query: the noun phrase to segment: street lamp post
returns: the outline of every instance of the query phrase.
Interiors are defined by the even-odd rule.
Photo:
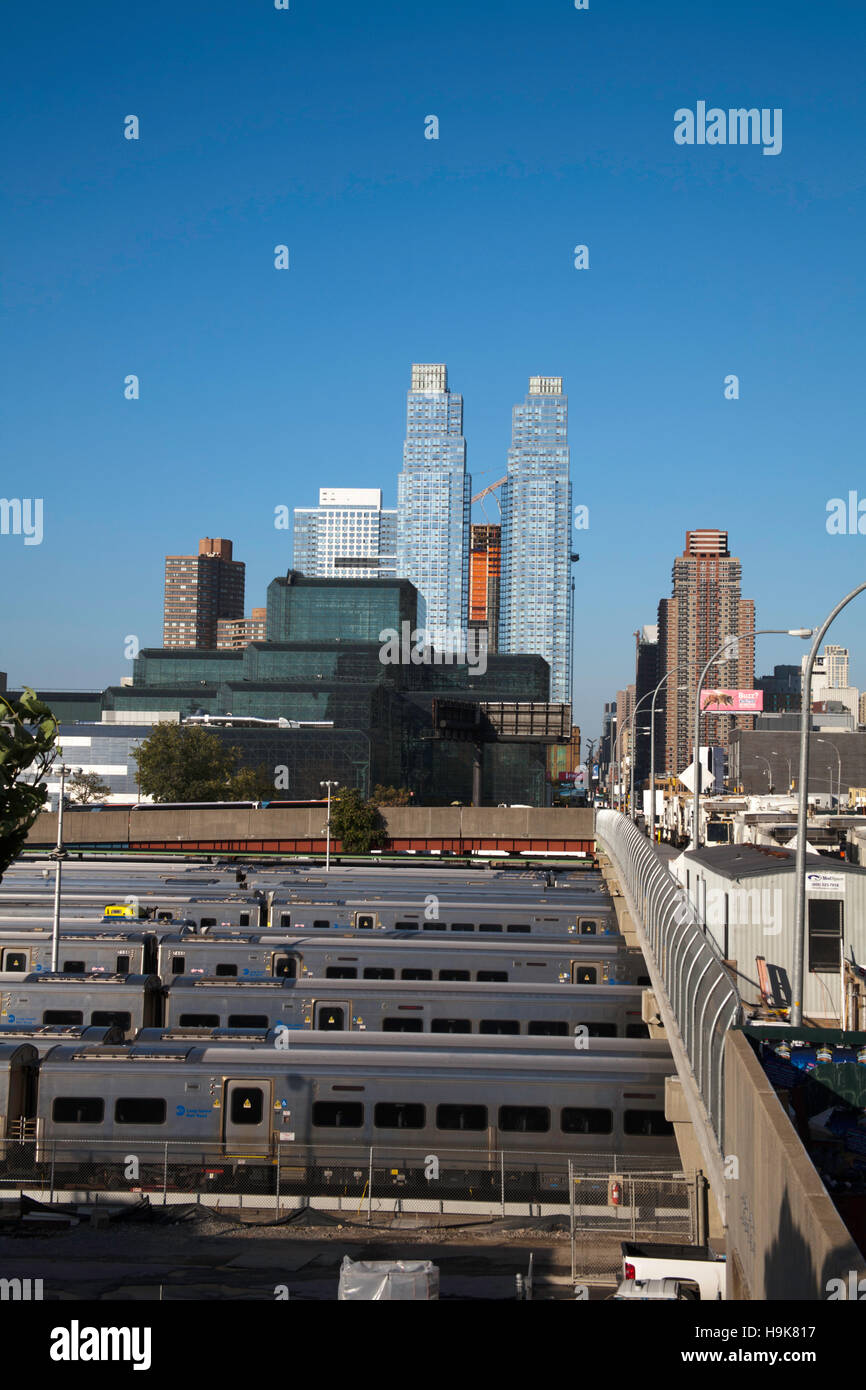
[[[837,604],[814,634],[812,646],[806,659],[802,681],[799,762],[799,792],[796,849],[796,878],[797,890],[794,943],[793,976],[793,995],[790,1016],[791,1025],[795,1027],[802,1025],[806,918],[806,832],[808,789],[809,747],[809,726],[811,722],[811,690],[813,667],[820,643],[837,615],[857,596],[866,589],[866,582],[856,587]]]
[[[791,759],[785,755],[780,754],[777,750],[771,750],[771,756],[776,757],[781,757],[787,763],[788,769],[788,792],[790,793],[792,786],[792,766]]]
[[[761,761],[767,764],[768,788],[768,792],[772,793],[773,789],[772,776],[772,768],[769,759],[765,756],[756,754],[756,758]]]
[[[837,802],[839,807],[841,807],[841,772],[842,764],[841,755],[836,745],[832,741],[818,738],[817,742],[822,743],[832,748],[836,754],[837,760]],[[832,804],[832,769],[831,772],[831,790],[830,794]]]
[[[694,747],[694,781],[692,833],[691,848],[696,849],[700,847],[699,802],[701,786],[701,766],[699,757],[700,741],[701,695],[703,683],[710,666],[728,650],[732,642],[760,635],[788,635],[806,638],[812,635],[812,629],[799,628],[797,629],[758,629],[729,635],[703,667],[698,683],[695,698]]]
[[[320,786],[327,787],[327,810],[326,833],[326,874],[329,870],[330,864],[331,811],[331,787],[337,788],[340,782],[328,780],[329,781],[320,781]]]
[[[629,813],[632,820],[636,821],[634,794],[634,774],[636,743],[636,738],[633,738],[630,760],[630,780],[629,803]],[[633,729],[633,736],[640,732],[649,732],[649,726],[637,726],[635,725]],[[646,696],[641,699],[648,698]]]
[[[651,735],[650,770],[651,796],[650,838],[653,842],[655,838],[655,726],[656,698],[662,687],[672,675],[679,675],[680,671],[691,670],[698,663],[687,663],[668,671],[654,689],[651,707],[651,722],[650,727]],[[689,687],[677,687],[676,693],[684,693]]]
[[[56,972],[58,968],[59,956],[60,914],[62,865],[63,851],[62,847],[63,817],[66,775],[72,770],[63,764],[59,767],[60,781],[58,808],[57,837],[56,848],[54,852],[55,864],[55,886],[53,916],[51,971]]]
[[[589,751],[587,762],[587,804],[591,804],[593,799],[592,777],[593,759],[594,751],[596,744],[601,741],[598,739],[593,740],[587,739],[586,744]]]

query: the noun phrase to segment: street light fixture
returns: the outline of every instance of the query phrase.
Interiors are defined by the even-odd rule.
[[[837,746],[830,740],[818,738],[817,742],[831,747],[836,754],[837,760],[838,783],[837,784],[837,803],[841,808],[841,774],[842,762],[840,753]],[[831,772],[831,782],[830,795],[832,804],[832,769]]]
[[[793,780],[792,773],[792,766],[791,759],[785,755],[780,754],[777,750],[771,750],[771,756],[776,757],[781,757],[787,763],[788,769],[788,792],[791,793]]]
[[[330,831],[331,819],[331,788],[340,786],[338,781],[326,780],[328,781],[320,781],[320,786],[327,787],[327,810],[326,833],[326,874],[329,870],[330,864],[330,841],[331,835]]]
[[[667,672],[654,689],[651,707],[651,722],[650,726],[651,734],[650,765],[651,800],[651,810],[649,834],[651,841],[655,840],[655,736],[655,726],[656,698],[662,687],[671,676],[678,676],[680,672],[693,669],[698,663],[686,663]],[[684,686],[676,688],[676,693],[685,693],[689,687]]]
[[[728,651],[732,643],[759,635],[788,635],[805,639],[812,636],[812,628],[799,628],[795,629],[755,629],[740,633],[729,635],[705,665],[699,678],[695,699],[694,745],[694,783],[692,832],[691,849],[698,849],[700,845],[699,804],[701,777],[701,766],[699,756],[700,742],[701,694],[703,682],[711,665]]]
[[[51,965],[51,971],[56,972],[58,968],[59,956],[60,915],[62,860],[65,854],[62,847],[63,821],[66,776],[72,771],[62,762],[58,769],[60,776],[60,783],[58,805],[57,836],[56,848],[52,856],[55,860],[55,891],[54,896]]]
[[[768,792],[771,794],[773,790],[772,777],[772,769],[769,759],[762,755],[756,754],[756,759],[767,764],[768,788]]]

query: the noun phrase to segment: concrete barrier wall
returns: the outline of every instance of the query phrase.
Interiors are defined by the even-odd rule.
[[[205,811],[65,811],[64,816],[64,843],[126,843],[128,834],[136,841],[245,840],[324,840],[325,812],[323,808],[268,810],[238,809]],[[592,809],[535,809],[387,807],[381,811],[392,840],[452,839],[590,841],[594,838]],[[29,842],[42,845],[56,843],[56,814],[43,812],[29,834]]]
[[[728,1166],[736,1158],[739,1176],[727,1183],[728,1258],[729,1262],[728,1297],[733,1299],[822,1301],[828,1298],[828,1281],[842,1278],[847,1288],[851,1270],[863,1279],[866,1263],[835,1208],[776,1093],[743,1033],[732,1029],[727,1036],[725,1061],[726,1079],[725,1147]]]

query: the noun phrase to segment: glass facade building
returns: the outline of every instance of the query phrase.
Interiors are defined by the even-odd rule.
[[[570,569],[572,509],[567,432],[567,401],[560,377],[532,377],[524,403],[513,408],[512,445],[508,452],[507,479],[502,488],[502,560],[499,650],[511,653],[537,653],[545,658],[551,669],[550,700],[563,703],[571,700],[573,604]]]
[[[471,480],[466,471],[466,445],[463,433],[463,400],[448,389],[445,364],[413,364],[407,403],[407,422],[402,471],[398,482],[397,573],[412,582],[420,595],[418,623],[429,632],[434,645],[446,646],[450,634],[467,630],[468,610]]]

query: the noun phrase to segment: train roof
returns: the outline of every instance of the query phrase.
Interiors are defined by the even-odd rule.
[[[459,1034],[444,1035],[425,1033],[401,1034],[399,1045],[395,1041],[396,1034],[372,1030],[345,1032],[320,1031],[304,1028],[236,1029],[177,1027],[141,1029],[131,1045],[154,1052],[161,1047],[176,1051],[182,1046],[242,1046],[274,1048],[278,1035],[286,1035],[279,1051],[312,1050],[366,1051],[378,1049],[392,1051],[396,1045],[403,1051],[435,1051],[461,1054],[477,1052],[562,1055],[573,1056],[576,1051],[574,1037]],[[601,1055],[633,1057],[670,1057],[669,1045],[665,1039],[592,1038],[590,1046]]]
[[[163,988],[159,975],[102,973],[94,972],[70,973],[60,972],[35,972],[15,977],[21,984],[29,989],[39,986],[47,986],[51,988],[72,984],[88,987],[95,984],[100,987],[116,986],[125,986],[138,990],[154,990]],[[8,985],[10,975],[6,974],[5,981]]]
[[[610,1002],[639,1000],[644,991],[642,986],[604,984],[600,985],[547,982],[532,983],[514,982],[362,980],[330,979],[314,976],[298,978],[277,977],[247,979],[222,976],[176,976],[165,987],[171,994],[193,992],[280,994],[330,998],[338,1001],[342,994],[387,1000],[392,997],[410,996],[433,1001],[446,995],[535,1000],[548,997],[573,1003],[594,999]]]

